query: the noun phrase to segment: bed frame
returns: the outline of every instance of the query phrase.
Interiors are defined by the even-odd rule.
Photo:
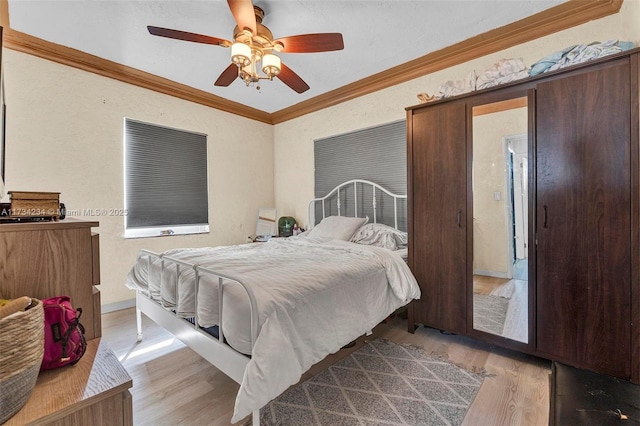
[[[251,311],[251,350],[257,338],[258,322],[256,300],[252,290],[239,279],[205,268],[196,264],[191,264],[172,257],[146,250],[139,250],[138,259],[147,257],[150,269],[152,259],[160,259],[162,271],[168,263],[176,266],[176,280],[184,268],[195,271],[194,308],[195,316],[192,322],[176,315],[176,313],[163,307],[141,291],[136,291],[137,342],[143,340],[142,325],[142,313],[165,329],[221,371],[238,383],[242,382],[245,370],[250,359],[247,355],[240,353],[224,342],[223,328],[219,326],[217,338],[198,327],[198,286],[203,275],[210,275],[218,280],[219,319],[223,316],[223,280],[225,285],[232,283],[241,287],[247,295]],[[315,223],[315,207],[318,202],[322,204],[322,218],[326,213],[326,207],[335,197],[338,214],[341,215],[343,200],[347,189],[353,187],[353,195],[355,199],[354,217],[358,217],[358,204],[357,200],[361,198],[365,188],[369,187],[372,195],[373,222],[377,223],[377,195],[389,196],[393,201],[394,226],[398,230],[398,200],[408,196],[395,194],[370,181],[355,179],[340,184],[330,191],[326,196],[312,200],[309,205],[309,228]],[[260,419],[259,410],[253,410],[252,426],[259,426]]]
[[[342,206],[346,197],[346,192],[353,187],[353,203],[354,217],[359,217],[359,200],[363,200],[363,194],[366,193],[365,188],[370,187],[369,191],[372,195],[372,199],[373,223],[377,223],[378,215],[378,196],[387,197],[391,199],[393,203],[393,225],[395,229],[399,229],[398,218],[398,200],[407,200],[407,195],[401,195],[395,194],[375,183],[367,180],[357,179],[353,179],[342,183],[333,188],[325,197],[316,198],[310,201],[308,209],[309,221],[309,230],[315,225],[315,215],[317,206],[321,204],[322,219],[326,218],[327,210],[327,206],[332,204],[334,199],[337,211],[337,216],[341,216],[343,211]]]

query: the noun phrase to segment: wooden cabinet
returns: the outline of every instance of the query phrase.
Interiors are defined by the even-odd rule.
[[[101,339],[101,322],[100,293],[97,287],[100,283],[99,235],[92,232],[92,228],[98,227],[98,222],[67,219],[57,222],[44,222],[0,224],[0,297],[11,298],[26,295],[41,299],[61,295],[69,295],[74,308],[82,308],[81,322],[85,328],[85,337],[89,340],[86,353],[76,365],[40,372],[35,388],[25,406],[5,424],[10,425],[132,425],[132,399],[128,390],[132,385],[131,379],[112,351]]]
[[[132,385],[132,380],[111,349],[100,339],[94,339],[89,343],[85,354],[77,364],[58,369],[41,372],[32,394],[24,407],[4,424],[8,426],[19,425],[48,425],[71,426],[98,425],[128,426],[133,424],[132,407],[132,399],[129,390]]]
[[[570,365],[640,382],[640,106],[640,48],[565,69],[453,98],[407,108],[408,142],[409,246],[409,264],[421,287],[422,297],[409,307],[409,330],[414,331],[414,324],[422,324],[455,333],[468,335],[507,347],[562,362]],[[474,128],[476,107],[502,104],[522,99],[528,118],[528,169],[527,198],[529,253],[527,314],[528,341],[516,341],[473,328],[473,257],[474,199],[472,135],[481,127]],[[501,189],[492,189],[496,201],[500,200]]]
[[[41,299],[62,295],[70,295],[73,308],[82,308],[81,322],[85,328],[85,335],[88,340],[101,336],[100,315],[100,293],[96,286],[99,282],[99,234],[92,234],[91,229],[98,226],[97,222],[66,219],[58,222],[45,222],[0,224],[0,298],[13,298],[25,295]]]
[[[414,136],[409,139],[408,152],[410,176],[408,188],[411,207],[409,211],[409,229],[412,236],[409,240],[409,264],[421,288],[421,298],[409,307],[409,329],[413,329],[413,323],[420,323],[433,327],[458,333],[466,333],[466,180],[465,103],[452,103],[433,108],[416,111],[410,118],[409,126]],[[433,126],[434,122],[441,125]]]
[[[589,68],[537,85],[537,167],[537,334],[536,349],[540,354],[579,366],[622,377],[630,377],[631,287],[631,158],[630,67],[628,57],[620,60]]]

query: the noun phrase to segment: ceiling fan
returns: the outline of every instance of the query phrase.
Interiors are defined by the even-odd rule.
[[[259,81],[263,79],[271,80],[275,77],[279,78],[282,82],[298,93],[302,93],[309,89],[307,83],[293,71],[284,64],[276,53],[308,53],[341,50],[345,47],[341,33],[327,33],[305,34],[291,36],[274,39],[270,30],[261,23],[265,12],[260,8],[253,5],[252,0],[226,0],[237,24],[233,32],[233,41],[220,38],[177,30],[151,26],[147,27],[150,34],[163,37],[199,43],[216,45],[227,48],[231,47],[231,63],[221,74],[215,82],[216,86],[228,86],[237,78],[242,79],[247,86],[254,85],[259,89]]]

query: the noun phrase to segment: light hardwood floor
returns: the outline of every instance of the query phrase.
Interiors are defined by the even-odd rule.
[[[110,345],[133,379],[134,425],[229,425],[238,385],[143,315],[144,340],[136,344],[135,309],[130,309],[104,314],[102,318],[103,338]],[[470,369],[484,368],[491,376],[486,378],[468,412],[463,424],[468,426],[511,425],[544,425],[548,424],[550,363],[544,360],[495,347],[465,337],[443,334],[436,330],[419,327],[413,335],[407,332],[406,320],[395,318],[376,327],[372,336],[359,338],[355,347],[341,350],[312,367],[304,376],[303,380],[317,373],[338,360],[361,347],[366,339],[386,338],[397,343],[408,343],[421,346],[428,353],[446,354],[452,362]]]
[[[492,277],[488,276],[474,274],[473,279],[473,283],[474,293],[486,295],[490,295],[494,294],[502,288],[508,287],[515,280],[509,279]],[[511,295],[506,295],[504,296],[508,297]]]
[[[529,289],[527,281],[516,279],[507,279],[478,275],[473,275],[474,294],[490,295],[508,298],[509,303],[504,324],[504,328],[501,335],[504,337],[526,343],[528,339],[528,293]]]

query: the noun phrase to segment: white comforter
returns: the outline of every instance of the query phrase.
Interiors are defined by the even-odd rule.
[[[296,382],[309,367],[371,329],[399,307],[420,296],[419,288],[412,274],[400,256],[385,249],[334,240],[330,241],[299,237],[275,239],[266,243],[224,247],[171,250],[166,254],[241,280],[253,290],[258,306],[259,332],[237,396],[232,422],[236,422],[266,404]],[[134,266],[128,277],[127,287],[146,292],[153,298],[184,316],[191,316],[195,310],[192,285],[188,277],[194,273],[189,270],[183,271],[177,284],[170,274],[163,277],[166,289],[159,288],[160,272],[157,264],[147,271],[147,262],[143,259]],[[225,285],[222,327],[229,344],[241,352],[248,353],[249,330],[249,313],[246,303],[237,302],[243,298],[241,290]],[[197,309],[201,325],[209,326],[218,323],[217,280],[201,281]]]

